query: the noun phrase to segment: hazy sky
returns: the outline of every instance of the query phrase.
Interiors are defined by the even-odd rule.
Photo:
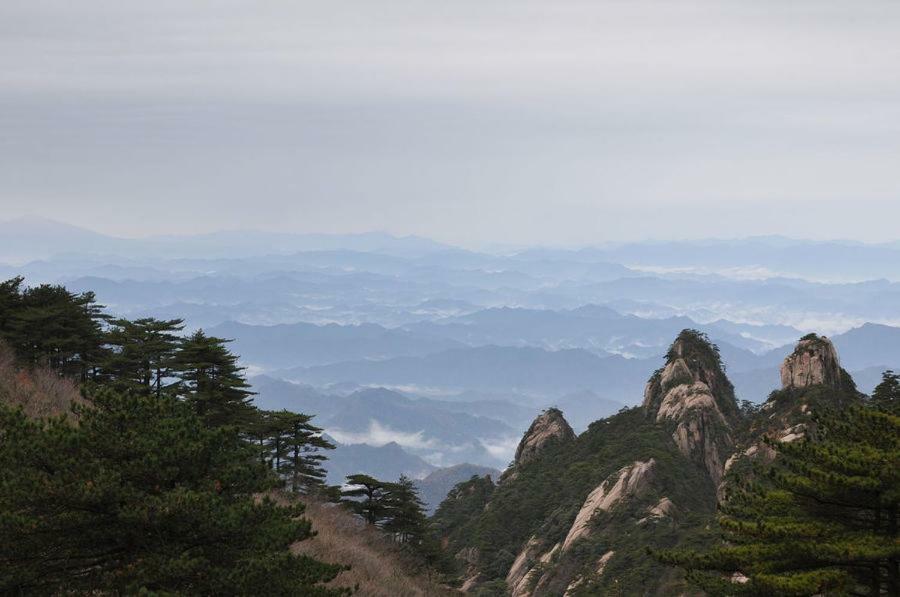
[[[240,1],[2,0],[0,9],[0,220],[32,213],[123,235],[239,228],[332,232],[375,230],[419,234],[457,243],[507,242],[586,243],[610,240],[782,234],[879,240],[900,238],[900,3],[895,0],[577,1],[402,0]]]

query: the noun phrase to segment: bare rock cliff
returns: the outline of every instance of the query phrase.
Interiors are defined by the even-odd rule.
[[[800,389],[815,385],[824,385],[836,388],[840,387],[842,382],[842,372],[837,352],[832,342],[827,337],[810,334],[801,339],[792,354],[787,357],[781,366],[781,379],[783,388],[789,388]]]

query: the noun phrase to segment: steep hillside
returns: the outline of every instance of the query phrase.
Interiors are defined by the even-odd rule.
[[[729,482],[748,472],[755,455],[763,452],[762,436],[769,435],[787,441],[801,436],[813,410],[826,407],[839,408],[860,399],[848,374],[841,368],[832,342],[814,335],[804,337],[780,368],[785,384],[758,410],[739,408],[716,347],[700,332],[686,330],[679,334],[667,353],[665,365],[650,376],[642,405],[591,424],[588,430],[575,438],[559,411],[549,411],[540,416],[522,439],[517,459],[496,486],[488,479],[473,479],[456,487],[433,517],[448,550],[458,561],[461,588],[478,594],[523,597],[623,594],[630,595],[670,595],[691,591],[679,570],[664,566],[647,554],[647,548],[710,546],[720,537],[715,517],[717,499],[727,492]]]
[[[356,588],[356,594],[368,597],[437,597],[454,595],[458,592],[440,585],[438,579],[387,539],[385,535],[355,517],[346,510],[333,504],[306,501],[305,516],[310,519],[317,534],[312,539],[296,544],[294,552],[305,554],[326,562],[337,562],[350,567],[329,584],[334,587]]]

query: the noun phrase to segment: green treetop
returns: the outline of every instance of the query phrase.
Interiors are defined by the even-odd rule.
[[[179,332],[183,329],[183,319],[159,320],[152,318],[143,318],[134,321],[119,319],[111,321],[111,326],[106,336],[106,342],[112,349],[104,366],[104,373],[113,378],[115,387],[146,394],[154,393],[158,398],[165,389],[165,380],[171,377],[173,361],[180,344]]]
[[[875,389],[872,395],[871,400],[872,405],[877,409],[895,414],[900,414],[900,375],[896,374],[891,369],[883,373],[882,380]]]
[[[171,368],[179,381],[179,392],[207,424],[214,427],[229,425],[248,431],[255,419],[255,408],[249,399],[253,394],[243,375],[243,369],[236,364],[238,357],[229,352],[225,345],[229,341],[205,335],[201,329],[185,339],[172,360]]]
[[[368,475],[362,474],[348,475],[346,482],[347,488],[342,491],[342,503],[368,523],[380,527],[388,519],[391,510],[389,500],[391,488],[391,483],[378,480]]]
[[[91,292],[79,294],[71,293],[61,286],[45,285],[29,288],[22,288],[23,278],[17,277],[0,284],[0,336],[10,344],[24,364],[31,366],[48,366],[64,374],[79,377],[84,380],[91,376],[92,369],[102,357],[102,323],[106,318]]]

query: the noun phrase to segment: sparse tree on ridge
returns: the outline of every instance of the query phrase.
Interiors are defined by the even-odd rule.
[[[364,474],[354,474],[347,477],[346,488],[342,490],[342,503],[368,523],[374,526],[380,526],[387,520],[390,513],[389,495],[391,488],[391,484]]]

